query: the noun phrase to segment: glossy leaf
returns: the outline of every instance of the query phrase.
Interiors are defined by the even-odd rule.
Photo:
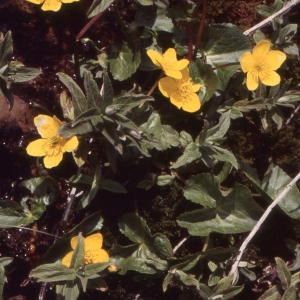
[[[89,9],[87,13],[88,18],[91,18],[104,11],[115,1],[113,0],[94,0],[94,1]]]
[[[97,107],[100,108],[103,102],[103,99],[98,88],[96,81],[94,80],[91,72],[87,70],[85,70],[84,81],[84,85],[86,93],[88,105],[88,109],[89,108]]]
[[[39,282],[53,282],[58,281],[73,280],[76,278],[76,274],[74,269],[70,269],[64,265],[57,263],[53,263],[51,264],[45,264],[38,267],[34,269],[30,272],[29,276],[35,278]]]
[[[279,279],[280,279],[282,288],[285,290],[290,286],[291,282],[291,274],[287,267],[285,263],[281,258],[277,257],[275,257],[276,264],[276,268]]]

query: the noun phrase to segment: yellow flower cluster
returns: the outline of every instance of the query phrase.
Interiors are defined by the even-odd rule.
[[[68,3],[77,2],[80,0],[26,0],[29,2],[36,4],[40,4],[44,3],[41,8],[42,10],[47,11],[56,11],[60,10],[62,3]]]
[[[282,64],[286,58],[286,54],[278,50],[270,50],[270,42],[267,40],[260,40],[254,48],[252,54],[249,52],[244,53],[241,57],[240,60],[241,67],[243,72],[247,74],[246,85],[249,90],[255,90],[258,86],[259,80],[265,85],[274,86],[280,83],[280,76],[275,72]]]
[[[196,92],[198,92],[201,86],[200,84],[194,84],[190,76],[188,67],[189,61],[186,59],[182,59],[178,61],[176,56],[176,52],[174,48],[169,48],[162,56],[157,52],[153,50],[148,50],[147,53],[150,58],[154,64],[163,70],[167,76],[159,80],[158,87],[160,91],[165,97],[170,98],[171,103],[177,107],[191,113],[195,112],[199,110],[201,106],[200,100]]]
[[[42,138],[32,142],[27,146],[26,150],[29,155],[39,157],[44,155],[44,164],[46,168],[51,168],[57,166],[61,161],[63,157],[63,152],[70,152],[76,149],[78,145],[78,140],[76,136],[72,136],[71,138],[67,139],[62,137],[57,134],[58,129],[62,126],[62,122],[55,116],[53,118],[46,115],[39,115],[34,118],[34,123],[38,131]]]

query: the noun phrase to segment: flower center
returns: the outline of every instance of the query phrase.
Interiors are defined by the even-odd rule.
[[[190,96],[193,92],[192,89],[192,85],[190,81],[189,81],[187,82],[186,82],[180,85],[178,89],[180,94],[181,99],[182,97],[182,102],[184,102],[184,103],[189,101],[190,100]]]
[[[93,254],[90,248],[89,247],[85,247],[85,251],[83,264],[85,265],[93,263]]]
[[[44,145],[44,149],[46,153],[47,156],[57,156],[61,151],[62,153],[60,142],[60,136],[56,135],[47,139]]]
[[[265,65],[264,61],[260,58],[258,58],[255,64],[255,69],[258,71],[263,71],[261,70],[265,69]]]

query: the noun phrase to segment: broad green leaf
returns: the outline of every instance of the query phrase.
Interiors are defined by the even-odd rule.
[[[163,284],[163,291],[166,292],[167,288],[167,287],[171,282],[172,284],[172,280],[174,276],[174,274],[169,272],[164,279]]]
[[[218,83],[218,79],[211,65],[206,64],[204,63],[199,59],[197,59],[196,62],[191,62],[189,65],[190,75],[192,78],[194,83],[200,83],[201,87],[198,95],[200,99],[202,105],[210,99],[213,94],[217,89]]]
[[[97,263],[89,264],[84,267],[85,276],[88,277],[101,272],[107,268],[107,267],[111,265],[111,263],[110,262],[107,262],[103,263]]]
[[[208,286],[213,286],[217,284],[224,276],[225,270],[223,268],[219,267],[216,266],[216,269],[211,271],[213,272],[209,275]]]
[[[282,8],[283,4],[282,0],[275,0],[275,1],[272,6],[260,5],[256,6],[255,9],[258,13],[264,16],[268,17],[270,16]]]
[[[128,47],[127,43],[123,43],[120,51],[117,58],[113,58],[109,60],[110,62],[110,70],[112,74],[114,79],[117,80],[122,81],[130,77],[136,71],[138,67],[141,62],[141,56],[139,52],[135,52],[135,53]]]
[[[195,267],[199,260],[201,256],[201,254],[199,253],[196,254],[191,256],[186,256],[181,259],[180,262],[172,266],[171,269],[174,269],[184,271],[184,272],[189,271],[194,267]]]
[[[175,129],[168,125],[162,125],[162,131],[160,141],[162,146],[162,150],[165,150],[171,147],[177,147],[178,145],[178,141],[179,135],[177,131]]]
[[[87,70],[85,70],[84,81],[84,85],[87,97],[88,107],[89,108],[97,107],[100,108],[103,102],[103,100],[97,85],[96,81],[94,80],[91,72]]]
[[[87,13],[87,17],[90,18],[91,18],[104,11],[115,1],[113,0],[94,0],[94,1],[89,9]]]
[[[291,274],[287,267],[285,263],[281,258],[277,257],[275,257],[276,265],[276,269],[279,279],[280,279],[282,288],[285,290],[290,286],[291,282]]]
[[[291,277],[291,286],[296,286],[300,281],[300,271],[296,273],[294,273]]]
[[[13,43],[12,38],[11,31],[8,31],[4,37],[2,33],[0,33],[0,69],[6,65],[8,64],[8,62],[11,58],[13,51]]]
[[[77,244],[75,249],[74,250],[71,261],[70,265],[70,269],[74,269],[77,270],[83,263],[85,252],[85,243],[81,233],[80,233],[77,238]]]
[[[293,287],[290,287],[286,289],[281,299],[282,300],[297,300],[298,298],[297,294],[298,290]]]
[[[217,175],[218,181],[221,183],[227,178],[230,173],[232,169],[232,164],[227,162],[226,161],[223,165],[222,169]]]
[[[73,280],[76,278],[76,274],[74,269],[69,269],[68,267],[58,263],[54,263],[50,264],[44,264],[34,269],[30,272],[29,276],[35,278],[39,282],[53,282],[58,281]]]
[[[5,282],[7,282],[7,277],[6,279],[4,267],[10,263],[12,262],[13,258],[11,257],[3,257],[1,258],[0,259],[0,300],[4,299],[2,298],[3,290]]]
[[[187,274],[180,270],[176,270],[174,273],[174,277],[185,286],[194,286],[198,291],[199,289],[199,283],[197,279],[196,280],[195,275]]]
[[[279,293],[277,288],[275,284],[274,286],[273,286],[262,295],[259,299],[260,300],[279,300],[281,297],[280,293]]]
[[[178,158],[177,160],[172,166],[173,169],[177,169],[183,166],[187,165],[200,159],[202,155],[198,147],[195,143],[191,142],[185,149],[183,155]]]
[[[251,52],[252,48],[249,39],[235,26],[231,24],[214,24],[205,26],[203,34],[200,52],[202,50],[206,58],[206,62],[216,67],[223,66],[227,64],[236,62],[239,63],[235,66],[228,66],[217,70],[217,74],[219,81],[218,88],[224,91],[230,78],[234,73],[234,72],[240,68],[239,61],[242,54],[248,51]]]
[[[71,121],[75,118],[74,113],[74,107],[72,102],[70,98],[67,97],[67,94],[64,90],[60,95],[60,103],[63,113],[64,119],[68,120],[72,120]]]
[[[80,88],[74,81],[73,79],[64,73],[60,72],[56,74],[58,75],[60,81],[67,87],[70,92],[72,96],[72,101],[73,101],[75,117],[76,117],[81,113],[87,110],[88,106],[86,98],[84,94]]]
[[[226,196],[215,199],[217,204],[216,208],[206,208],[195,210],[191,212],[184,213],[180,215],[177,221],[180,226],[188,229],[189,233],[196,236],[206,236],[211,232],[217,232],[225,234],[232,234],[250,231],[254,226],[261,215],[263,211],[254,201],[251,196],[250,191],[245,186],[239,185],[235,185],[233,190]]]
[[[78,278],[75,278],[77,279],[71,281],[67,281],[66,286],[65,284],[64,290],[63,292],[65,297],[64,300],[73,300],[78,298],[79,294],[79,286],[80,282]]]
[[[3,76],[8,77],[10,81],[17,83],[26,82],[31,80],[35,78],[42,73],[40,70],[33,68],[24,67],[24,65],[18,62],[14,61],[11,61],[8,66],[3,73]]]
[[[212,174],[199,174],[201,175],[191,176],[187,181],[186,186],[184,189],[184,194],[185,198],[194,202],[202,205],[205,207],[216,207],[216,199],[222,198],[222,194],[220,190],[219,180]]]
[[[127,193],[126,189],[120,184],[118,182],[106,179],[100,179],[100,181],[98,187],[100,189],[106,190],[110,191],[114,193]]]
[[[167,185],[171,183],[175,177],[174,175],[160,175],[159,177],[158,175],[157,181],[157,185],[159,186],[163,186]]]
[[[211,155],[213,158],[219,161],[228,162],[236,169],[238,169],[238,163],[234,155],[228,150],[217,146],[213,146],[213,149],[215,153]]]
[[[193,142],[193,140],[192,136],[188,133],[184,131],[181,131],[180,134],[180,136],[178,140],[182,147],[185,148],[191,143]]]
[[[153,236],[153,246],[155,252],[160,258],[165,259],[169,258],[172,254],[172,247],[170,243],[170,242],[166,236],[160,233],[158,233]],[[149,249],[151,250],[153,249]]]
[[[101,91],[100,93],[103,99],[103,102],[100,108],[102,113],[105,113],[108,106],[112,104],[114,95],[113,89],[108,75],[106,69],[103,73],[103,82],[102,86]]]
[[[153,5],[153,1],[151,0],[136,0],[134,1],[142,5],[146,6]]]

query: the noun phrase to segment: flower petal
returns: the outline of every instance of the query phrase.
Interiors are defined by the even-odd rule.
[[[200,109],[201,105],[199,97],[194,93],[193,93],[189,95],[189,99],[188,101],[184,101],[182,105],[182,109],[188,112],[192,113],[198,111]]]
[[[253,70],[250,70],[247,74],[247,78],[246,83],[247,87],[249,90],[253,90],[257,89],[258,85],[258,75],[257,71],[252,69]]]
[[[176,91],[172,93],[170,97],[170,102],[174,105],[179,109],[181,108],[183,104],[182,100],[182,96],[180,92]]]
[[[194,92],[198,92],[201,86],[201,84],[193,84],[192,87],[192,91]]]
[[[70,251],[72,252],[67,253],[62,260],[62,261],[61,263],[66,266],[69,267],[70,267],[71,262],[74,251]]]
[[[164,70],[166,75],[175,79],[181,79],[182,77],[182,73],[180,71],[172,69],[167,69],[169,70]]]
[[[53,156],[45,156],[44,159],[44,164],[46,168],[51,168],[56,166],[61,162],[63,157],[63,153],[61,152],[60,151],[57,155]]]
[[[78,236],[74,236],[71,240],[70,243],[73,250],[75,250],[76,247],[78,242]]]
[[[164,60],[174,61],[178,59],[177,58],[176,52],[174,48],[170,48],[168,49],[167,49],[163,55]]]
[[[42,10],[47,11],[58,11],[61,7],[62,4],[60,0],[45,0],[45,1],[42,7],[41,8]]]
[[[259,57],[263,57],[267,55],[270,49],[270,42],[267,40],[262,40],[257,43],[257,44],[254,48],[252,53],[254,60]]]
[[[46,115],[38,115],[38,116],[34,118],[34,123],[40,135],[44,138],[50,138],[56,135],[58,129],[62,126],[62,122],[54,116],[53,118]]]
[[[176,79],[175,79],[171,77],[165,77],[159,80],[159,82],[158,87],[160,91],[165,97],[169,98],[172,93],[177,89],[177,86]]]
[[[245,73],[249,72],[253,66],[254,65],[254,61],[251,53],[249,52],[245,52],[240,58],[240,62],[242,71]]]
[[[162,68],[162,62],[163,58],[162,57],[157,51],[151,49],[147,51],[147,55],[149,56],[153,63],[154,64],[160,68]]]
[[[62,140],[60,142],[62,146],[62,152],[70,152],[76,149],[77,148],[79,143],[77,137],[75,136],[71,137],[70,139],[66,139],[62,138]]]
[[[275,71],[271,70],[266,70],[263,72],[259,72],[259,77],[262,83],[268,86],[274,86],[280,83],[280,77]]]
[[[61,0],[62,3],[68,3],[77,2],[80,0]]]
[[[29,2],[36,4],[40,4],[44,2],[46,0],[26,0]]]
[[[45,145],[47,142],[47,140],[45,139],[39,139],[32,142],[27,146],[26,150],[28,154],[28,155],[40,157],[38,156],[45,156],[46,154],[45,150]]]
[[[105,250],[101,249],[97,249],[99,250],[94,250],[93,252],[92,259],[92,263],[98,263],[107,262],[109,261],[109,257],[108,253]]]
[[[282,64],[286,59],[286,54],[278,50],[271,50],[267,55],[265,60],[266,64],[272,70],[277,70]]]
[[[103,239],[102,234],[98,233],[91,235],[86,238],[85,239],[85,245],[91,249],[98,249],[102,248]]]
[[[190,62],[186,59],[182,59],[178,61],[177,61],[173,68],[176,70],[181,70],[187,67],[189,63]]]

